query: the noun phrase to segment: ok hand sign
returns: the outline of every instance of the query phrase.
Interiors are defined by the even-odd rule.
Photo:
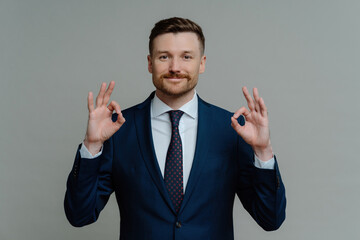
[[[243,87],[242,90],[247,102],[249,109],[242,107],[234,113],[233,117],[231,118],[232,124],[231,124],[235,131],[250,145],[251,145],[256,155],[260,160],[267,161],[273,157],[272,149],[270,141],[270,137],[268,115],[267,109],[263,99],[259,97],[257,88],[253,88],[253,92],[254,100],[251,96],[246,87]],[[246,120],[244,126],[240,125],[237,120],[240,115],[244,116]]]
[[[99,93],[96,99],[96,107],[94,107],[93,94],[92,92],[89,92],[88,97],[88,106],[89,114],[87,130],[84,142],[85,145],[91,154],[95,155],[101,148],[103,143],[113,135],[124,123],[125,119],[122,115],[121,110],[119,104],[112,100],[108,106],[108,104],[111,95],[115,85],[115,81],[111,81],[107,89],[106,88],[106,83],[102,83]],[[117,119],[114,123],[112,120],[112,114],[114,110],[118,115]]]

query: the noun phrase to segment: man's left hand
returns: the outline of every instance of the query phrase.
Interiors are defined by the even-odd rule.
[[[265,161],[269,160],[273,157],[272,146],[271,148],[269,125],[267,108],[266,107],[263,99],[259,97],[257,88],[253,88],[253,94],[254,98],[252,98],[246,87],[243,87],[242,90],[247,102],[249,109],[242,107],[234,113],[234,114],[231,118],[232,124],[231,124],[234,129],[253,149],[256,155],[260,160]],[[244,116],[246,121],[244,126],[240,125],[237,120],[240,116],[240,114]]]

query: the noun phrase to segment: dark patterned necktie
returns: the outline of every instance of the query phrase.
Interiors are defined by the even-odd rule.
[[[177,212],[179,211],[183,198],[183,163],[182,144],[179,132],[179,127],[178,129],[180,119],[183,114],[183,112],[179,110],[169,112],[170,118],[172,125],[172,132],[171,139],[166,158],[166,161],[164,177],[165,184],[168,191],[173,204]]]

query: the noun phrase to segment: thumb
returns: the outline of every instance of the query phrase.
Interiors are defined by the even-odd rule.
[[[126,121],[121,112],[119,114],[118,112],[117,121],[116,119],[115,124],[119,127],[121,127],[125,122]]]
[[[240,135],[242,130],[242,127],[239,123],[237,119],[233,116],[232,118],[231,116],[231,125],[236,132]]]

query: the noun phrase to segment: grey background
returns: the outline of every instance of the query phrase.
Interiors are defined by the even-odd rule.
[[[74,228],[67,222],[62,208],[67,175],[71,169],[77,145],[83,140],[87,119],[86,97],[88,91],[97,92],[101,82],[115,80],[117,85],[113,97],[124,109],[141,101],[154,89],[146,62],[148,35],[155,22],[171,16],[180,16],[189,18],[202,25],[206,38],[207,69],[201,76],[197,91],[203,99],[233,111],[245,104],[241,91],[241,86],[258,87],[269,109],[273,148],[277,155],[287,191],[288,204],[286,221],[278,231],[268,233],[259,228],[242,207],[237,198],[234,210],[236,239],[355,239],[360,236],[359,224],[360,206],[359,157],[360,108],[358,104],[360,40],[360,1],[307,0],[301,1],[284,0],[194,1],[110,1],[0,0],[0,108],[0,240],[25,239],[119,239],[119,213],[113,196],[95,224],[81,228]]]

